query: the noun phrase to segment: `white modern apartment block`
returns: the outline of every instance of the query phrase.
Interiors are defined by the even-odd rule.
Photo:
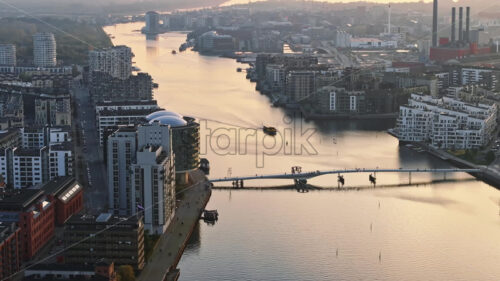
[[[113,77],[118,78],[124,80],[130,77],[132,70],[132,59],[134,55],[129,47],[121,45],[106,49],[102,50],[93,50],[89,52],[89,71],[94,73],[94,71],[107,73]]]
[[[133,127],[121,127],[111,135],[109,137],[107,141],[107,159],[108,193],[108,205],[111,212],[121,215],[130,215],[134,213],[137,206],[133,205],[134,198],[130,188],[131,184],[131,168],[133,163],[135,163],[137,147],[136,142],[136,129]]]
[[[43,127],[24,127],[20,129],[21,141],[23,149],[24,148],[41,148],[46,145],[45,144],[45,131]]]
[[[118,110],[104,110],[100,111],[97,115],[97,122],[99,134],[100,144],[104,146],[106,132],[110,130],[115,130],[118,126],[131,125],[137,125],[145,122],[145,117],[151,113],[159,109],[151,108],[153,109],[140,109]]]
[[[0,65],[3,66],[16,66],[16,49],[15,45],[11,44],[0,44]]]
[[[270,89],[273,93],[280,92],[284,90],[286,76],[285,75],[285,67],[281,65],[273,64],[268,64],[266,67],[266,80],[267,84],[270,88]]]
[[[469,104],[451,97],[435,98],[426,95],[412,94],[408,104],[400,107],[400,112],[395,132],[398,136],[400,141],[407,142],[426,142],[437,148],[450,149],[468,149],[479,148],[488,144],[494,136],[495,129],[497,124],[496,119],[498,110],[496,105],[474,104]]]
[[[58,144],[71,141],[71,127],[67,126],[58,126],[56,127],[26,127],[20,128],[21,143],[23,148],[40,148],[54,144]]]
[[[73,175],[73,162],[72,143],[68,142],[63,143],[50,145],[48,155],[49,153],[49,162],[48,166],[49,180],[59,177],[65,176],[69,176]]]
[[[105,111],[138,110],[160,109],[156,100],[139,100],[137,101],[104,101],[96,103],[96,115],[99,115],[100,112]]]
[[[153,121],[152,122],[143,124],[138,127],[137,132],[137,139],[139,148],[152,145],[157,146],[162,146],[163,149],[169,153],[172,151],[172,131],[170,125],[166,125],[159,123],[161,122]]]
[[[494,72],[490,69],[470,68],[462,68],[462,76],[461,74],[462,81],[462,85],[468,85],[482,83],[487,83],[491,84],[489,88],[495,89],[498,82],[497,77],[492,73]]]
[[[52,67],[56,66],[57,62],[56,58],[57,56],[56,47],[56,43],[55,39],[54,34],[46,32],[36,33],[33,37],[33,44],[34,50],[33,48],[34,62],[35,66],[42,67]]]
[[[47,148],[45,147],[38,149],[18,148],[13,148],[13,188],[18,189],[34,186],[48,181],[47,167],[48,163],[47,154]]]
[[[161,146],[148,145],[143,147],[137,152],[136,163],[132,165],[131,185],[132,199],[132,205],[137,206],[136,211],[143,213],[145,229],[149,230],[150,233],[159,234],[163,234],[170,223],[175,212],[175,170],[172,154]]]
[[[68,142],[72,141],[71,136],[71,127],[48,127],[50,128],[46,128],[46,135],[48,142],[48,144],[52,144]]]
[[[166,230],[175,211],[175,173],[174,158],[172,150],[172,133],[170,125],[165,125],[158,122],[152,122],[141,125],[137,128],[137,144],[139,149],[137,152],[136,162],[132,168],[132,186],[131,191],[134,195],[134,202],[138,207],[137,211],[143,211],[145,226],[152,233],[161,234]]]

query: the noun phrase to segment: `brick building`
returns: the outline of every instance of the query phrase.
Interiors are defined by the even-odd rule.
[[[16,223],[20,230],[20,241],[19,254],[22,260],[29,260],[53,237],[56,224],[61,225],[72,215],[80,211],[83,207],[83,189],[79,183],[71,177],[64,177],[53,180],[49,182],[39,189],[25,189],[2,193],[0,200],[0,222],[7,223]]]
[[[4,280],[16,272],[20,269],[21,258],[19,257],[20,237],[20,228],[14,223],[2,223],[0,226],[0,280]]]
[[[45,192],[55,203],[55,221],[56,225],[62,225],[74,214],[80,212],[83,208],[83,187],[72,177],[63,177],[57,178],[47,183],[43,188]]]
[[[54,226],[55,206],[45,194],[43,190],[39,189],[26,189],[10,194],[6,194],[0,201],[0,221],[10,223],[15,222],[21,228],[21,254],[22,260],[29,260],[51,239],[54,234]]]

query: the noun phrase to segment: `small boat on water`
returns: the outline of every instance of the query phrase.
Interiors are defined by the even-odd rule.
[[[176,50],[172,50],[171,53],[173,54],[177,54],[177,51]]]
[[[268,135],[273,136],[275,136],[277,132],[276,128],[272,127],[268,127],[264,126],[263,128],[263,132]]]
[[[211,221],[213,222],[218,220],[218,214],[217,210],[204,210],[202,219],[206,221]]]
[[[205,158],[201,158],[200,161],[200,170],[201,170],[207,175],[208,175],[210,171],[210,167],[209,160]]]

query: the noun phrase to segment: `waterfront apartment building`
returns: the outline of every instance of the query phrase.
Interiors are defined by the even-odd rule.
[[[437,148],[448,149],[476,149],[486,145],[495,137],[494,131],[496,127],[497,109],[497,105],[475,104],[469,104],[460,100],[451,97],[435,98],[426,95],[412,94],[407,105],[401,106],[396,128],[395,132],[398,136],[399,140],[405,142],[426,142]]]
[[[290,102],[298,102],[303,99],[306,98],[314,92],[316,88],[315,85],[315,77],[316,73],[313,71],[289,71],[286,77],[286,95]]]
[[[281,94],[284,90],[285,82],[286,79],[285,74],[285,69],[283,65],[272,64],[268,64],[266,67],[266,72],[265,81],[268,88],[271,93],[277,93]]]
[[[143,120],[143,124],[138,126],[121,127],[108,137],[107,143],[108,179],[108,191],[110,211],[122,215],[131,215],[139,213],[144,216],[145,227],[150,233],[161,234],[165,232],[173,216],[175,209],[175,173],[174,158],[172,150],[172,133],[170,125],[157,122],[149,124]]]
[[[111,213],[122,215],[129,215],[135,213],[135,209],[136,207],[131,189],[131,172],[130,168],[136,159],[137,144],[136,137],[136,128],[132,126],[133,127],[121,127],[107,138],[107,158],[108,192],[108,205]]]
[[[90,73],[95,72],[100,72],[108,74],[112,77],[124,80],[129,78],[132,72],[132,62],[133,54],[131,48],[123,45],[115,46],[107,49],[101,50],[93,50],[89,52],[89,69]]]
[[[318,64],[318,58],[314,56],[299,54],[279,54],[263,53],[257,55],[255,66],[256,64],[255,70],[257,75],[257,79],[261,80],[265,79],[267,65],[270,64],[283,65],[285,69],[304,69],[309,68]]]
[[[182,184],[187,183],[188,177],[188,172],[200,168],[200,126],[194,118],[183,116],[177,113],[170,111],[163,110],[152,113],[145,118],[150,124],[139,126],[138,141],[141,146],[149,144],[156,145],[160,145],[163,147],[170,147],[175,155],[175,164],[176,182]],[[167,126],[171,129],[171,138],[166,136]]]
[[[64,241],[66,246],[70,246],[65,253],[65,262],[71,264],[76,264],[95,263],[96,260],[103,259],[113,261],[118,265],[131,265],[137,270],[142,270],[144,266],[144,224],[141,216],[121,217],[117,217],[110,213],[103,213],[96,217],[89,215],[72,216],[66,223],[64,229]],[[81,243],[82,239],[86,242]]]
[[[101,72],[91,72],[91,81],[89,89],[93,99],[99,102],[104,101],[122,101],[153,100],[153,81],[151,76],[146,73],[138,73],[135,75],[130,75],[127,79],[122,79],[113,77],[109,74]]]
[[[33,37],[33,47],[34,65],[38,67],[55,67],[57,63],[56,41],[54,35],[54,34],[46,32],[42,32],[40,33],[36,33]]]
[[[363,91],[347,91],[343,88],[337,88],[332,86],[328,86],[322,88],[317,91],[316,95],[319,97],[323,97],[323,102],[317,103],[322,105],[323,108],[318,111],[322,112],[328,112],[338,114],[356,114],[365,112],[366,104],[366,93]],[[326,104],[327,110],[324,108]],[[326,101],[325,96],[327,99]]]
[[[16,46],[12,44],[0,44],[0,65],[3,66],[16,66]]]
[[[158,33],[160,24],[160,16],[157,12],[153,11],[148,11],[145,15],[145,21],[146,25],[143,30],[144,33],[149,34],[147,33],[153,34]]]
[[[143,110],[154,109],[158,110],[159,108],[156,100],[132,100],[116,101],[104,100],[106,101],[97,102],[95,107],[97,116],[102,111],[106,111],[137,110]]]
[[[169,148],[164,149],[162,146],[146,145],[137,151],[136,161],[131,168],[132,172],[131,179],[132,204],[136,206],[135,211],[143,214],[145,229],[154,234],[163,234],[166,230],[175,212],[175,173],[173,155]]]
[[[232,36],[228,35],[223,35],[219,34],[215,31],[210,31],[203,34],[197,39],[196,46],[201,52],[222,52],[234,50],[235,46],[234,40]]]

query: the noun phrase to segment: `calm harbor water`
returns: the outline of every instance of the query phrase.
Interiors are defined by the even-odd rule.
[[[412,175],[412,182],[419,186],[398,186],[408,183],[408,174],[377,174],[378,188],[346,191],[315,191],[304,194],[293,191],[214,191],[209,206],[221,214],[219,222],[213,226],[200,224],[179,265],[182,280],[496,280],[500,274],[500,240],[499,191],[466,175],[447,175],[453,182],[438,182],[444,175]],[[398,145],[397,140],[385,133],[394,121],[352,121],[306,122],[298,116],[270,106],[269,99],[254,90],[255,85],[245,79],[245,72],[236,72],[237,67],[247,67],[229,59],[205,56],[189,51],[174,55],[170,52],[184,42],[186,34],[180,33],[163,34],[153,41],[134,31],[142,27],[141,22],[107,27],[106,32],[112,34],[114,45],[126,44],[134,50],[137,67],[151,74],[159,86],[154,96],[162,107],[198,118],[202,125],[202,151],[211,163],[211,178],[239,175],[290,172],[290,166],[301,166],[304,171],[352,168],[449,168],[447,163]],[[367,174],[346,176],[346,187],[369,187]],[[337,187],[336,174],[313,179],[309,183],[324,187]],[[260,128],[264,125],[275,126],[281,134],[275,139],[265,137]],[[248,186],[270,186],[290,184],[289,181],[244,182]]]

